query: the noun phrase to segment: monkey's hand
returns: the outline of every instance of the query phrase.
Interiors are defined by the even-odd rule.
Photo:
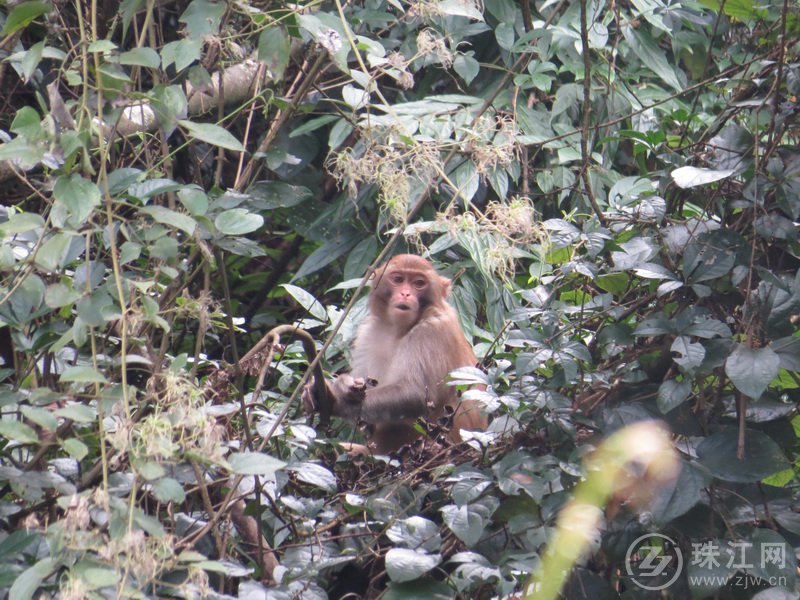
[[[332,413],[338,416],[351,419],[356,419],[361,412],[362,406],[366,398],[366,394],[368,383],[364,378],[355,378],[348,374],[342,374],[332,381],[330,389],[334,399]]]
[[[319,403],[315,395],[316,380],[312,376],[304,388],[301,397],[304,411],[306,415],[310,416],[318,411]],[[328,389],[331,389],[326,380],[325,384]]]

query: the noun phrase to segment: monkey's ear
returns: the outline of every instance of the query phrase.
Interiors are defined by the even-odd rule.
[[[386,269],[386,265],[377,268],[369,275],[368,284],[370,287],[374,287],[379,282],[383,275]]]
[[[452,281],[447,278],[442,276],[438,276],[440,284],[442,291],[442,298],[444,299],[448,298],[452,288]]]

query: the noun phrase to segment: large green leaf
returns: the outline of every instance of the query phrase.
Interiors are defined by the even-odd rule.
[[[56,201],[63,204],[78,224],[85,221],[91,213],[101,203],[101,193],[96,184],[77,175],[73,175],[69,177],[63,176],[58,178],[53,189],[53,194]]]
[[[698,461],[715,477],[725,481],[748,483],[759,481],[772,474],[788,468],[789,464],[780,448],[772,439],[762,432],[751,430],[745,431],[744,457],[740,459],[737,455],[739,437],[737,428],[729,427],[704,439],[697,448]]]
[[[225,211],[216,217],[214,224],[220,233],[233,236],[242,235],[253,232],[262,226],[264,222],[264,218],[243,208],[236,208]]]
[[[23,572],[16,580],[9,590],[9,598],[13,598],[16,600],[31,600],[42,582],[54,572],[60,563],[59,559],[47,557],[40,560],[35,564]]]
[[[179,120],[178,123],[187,130],[190,136],[194,138],[212,145],[237,152],[243,152],[245,149],[235,136],[221,126],[210,123],[201,123],[185,120]]]
[[[4,26],[0,35],[7,38],[28,25],[37,18],[51,11],[53,8],[50,2],[29,1],[13,5],[5,20]]]
[[[234,453],[228,459],[228,463],[233,473],[245,475],[274,476],[274,472],[286,466],[286,463],[267,454],[254,452]]]
[[[636,57],[650,69],[664,82],[675,90],[680,91],[683,87],[671,60],[669,60],[659,45],[645,32],[628,25],[622,28],[624,35]]]
[[[739,343],[725,362],[725,372],[738,390],[750,397],[755,399],[759,398],[773,380],[778,376],[780,365],[780,358],[770,347],[752,348]]]
[[[386,571],[392,581],[401,582],[411,581],[418,578],[437,566],[441,561],[441,554],[430,554],[425,551],[400,548],[393,548],[388,551],[385,558],[386,562]]]

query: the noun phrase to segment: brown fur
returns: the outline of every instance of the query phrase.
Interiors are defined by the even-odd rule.
[[[418,256],[405,254],[394,257],[374,275],[369,303],[370,314],[360,327],[354,344],[351,374],[340,377],[331,387],[334,397],[333,414],[350,418],[360,418],[375,426],[368,445],[374,452],[383,453],[393,451],[419,436],[413,428],[414,421],[421,415],[432,421],[443,416],[448,406],[454,412],[451,441],[460,441],[459,429],[486,429],[486,419],[475,402],[459,402],[456,389],[446,384],[448,373],[460,367],[475,365],[477,361],[460,325],[455,311],[446,301],[452,281],[439,275],[428,261]],[[378,380],[375,388],[361,385],[371,379]]]

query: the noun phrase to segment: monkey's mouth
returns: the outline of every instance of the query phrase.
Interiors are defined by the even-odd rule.
[[[408,311],[410,311],[412,307],[408,304],[404,303],[400,303],[395,305],[395,308],[403,312]]]

